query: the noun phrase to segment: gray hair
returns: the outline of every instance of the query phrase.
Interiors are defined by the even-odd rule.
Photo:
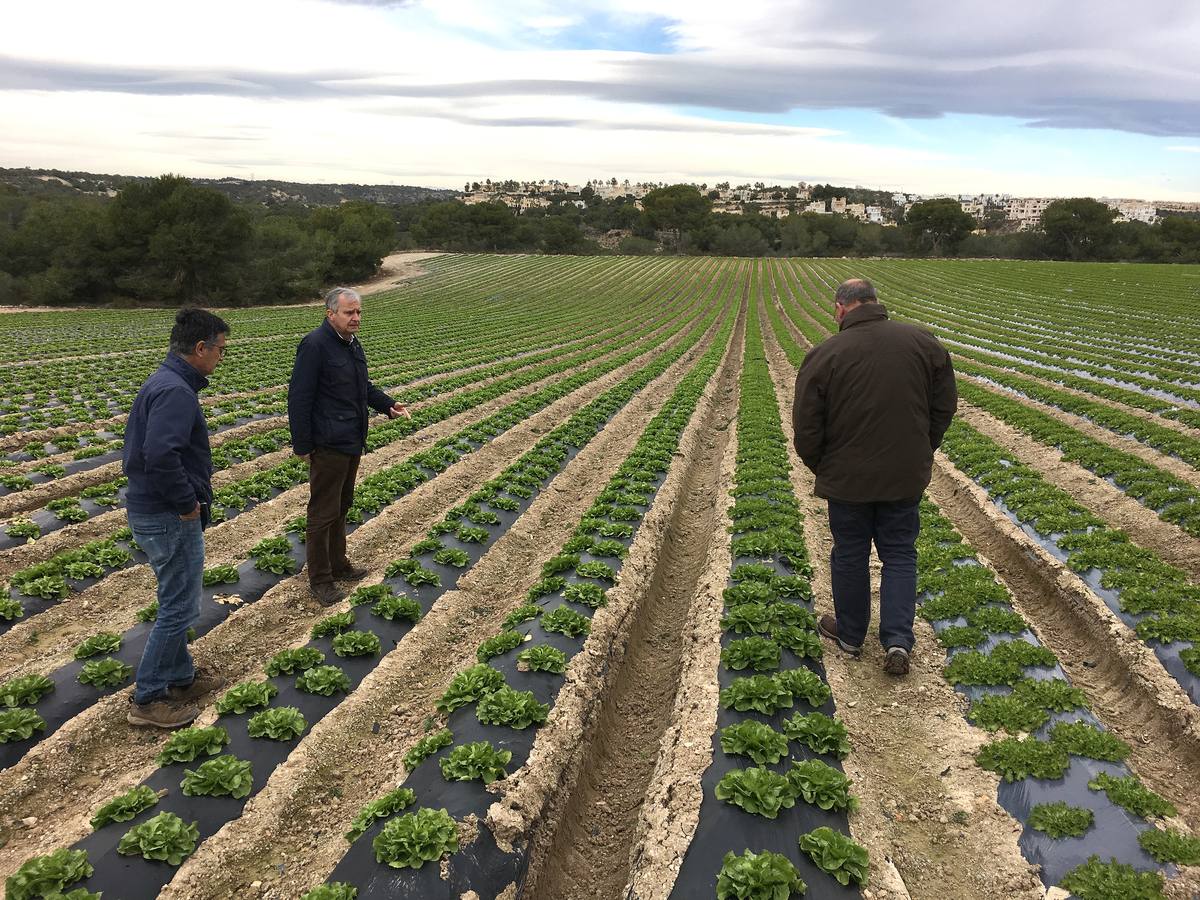
[[[835,302],[844,306],[861,302],[873,302],[877,300],[877,295],[871,282],[865,279],[849,279],[838,285],[835,296]]]
[[[356,291],[350,288],[342,287],[335,287],[326,293],[324,297],[325,305],[328,311],[336,312],[339,304],[340,298],[344,296],[351,300],[357,300],[361,302],[361,297]]]

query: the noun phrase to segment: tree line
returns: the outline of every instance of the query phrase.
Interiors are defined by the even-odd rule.
[[[1048,206],[1039,228],[1018,232],[994,217],[983,228],[951,198],[913,204],[897,228],[835,214],[801,213],[778,218],[763,215],[749,202],[740,216],[712,212],[712,197],[687,184],[653,189],[637,204],[632,197],[600,198],[588,187],[579,194],[556,193],[520,213],[501,202],[466,204],[456,200],[383,206],[359,200],[317,208],[239,203],[179,176],[167,175],[127,186],[115,197],[30,197],[0,189],[0,304],[62,305],[113,304],[174,304],[247,305],[314,299],[325,286],[369,279],[389,251],[417,248],[473,252],[526,252],[556,254],[704,254],[738,256],[947,256],[1040,259],[1200,262],[1200,219],[1169,217],[1158,223],[1115,222],[1116,211],[1092,199],[1059,200]]]

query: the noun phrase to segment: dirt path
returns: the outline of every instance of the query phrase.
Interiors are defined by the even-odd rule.
[[[444,255],[440,252],[396,252],[384,258],[376,275],[367,281],[351,287],[361,295],[365,296],[386,291],[426,274],[427,270],[418,264],[422,261]]]
[[[1039,900],[1045,895],[1035,869],[1023,858],[1016,842],[1022,827],[997,804],[997,777],[976,765],[974,754],[987,739],[986,733],[969,726],[964,717],[966,702],[941,676],[946,659],[928,623],[918,618],[915,624],[917,647],[908,678],[896,679],[881,672],[882,648],[868,637],[862,659],[855,660],[826,645],[825,666],[840,718],[848,725],[853,751],[843,764],[861,804],[850,822],[854,837],[869,850],[873,864],[868,888],[875,899],[912,897],[916,900],[944,900],[948,897],[1015,897]],[[789,443],[793,486],[805,512],[805,537],[814,566],[814,605],[819,613],[833,613],[827,560],[831,546],[825,503],[812,496],[813,477],[791,448],[791,418],[781,416]],[[763,328],[781,410],[791,410],[794,375],[767,322]],[[879,562],[872,556],[873,616],[877,622]]]
[[[571,760],[565,785],[533,842],[529,877],[521,895],[537,900],[617,900],[629,876],[628,863],[664,734],[672,723],[681,678],[711,682],[713,671],[699,671],[687,663],[679,623],[689,620],[715,544],[725,544],[723,506],[713,499],[727,496],[732,470],[733,423],[738,403],[744,324],[739,323],[726,361],[696,419],[697,427],[682,449],[685,462],[678,484],[666,484],[659,497],[674,500],[662,529],[648,584],[628,613],[618,641],[599,656],[609,658],[598,666],[606,687],[583,712],[584,736],[568,742],[563,754]],[[559,714],[555,725],[579,729],[578,717]],[[553,783],[562,763],[549,772],[536,769],[543,783]]]
[[[1061,451],[1038,442],[982,409],[960,400],[957,418],[982,432],[1024,463],[1045,477],[1047,481],[1067,492],[1080,504],[1114,528],[1125,530],[1136,543],[1153,549],[1166,561],[1186,571],[1195,579],[1200,579],[1200,541],[1172,523],[1164,521],[1156,513],[1108,482],[1075,463],[1063,459]]]

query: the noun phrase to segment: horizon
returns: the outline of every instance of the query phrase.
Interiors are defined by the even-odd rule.
[[[1096,197],[1200,203],[1200,98],[1193,86],[1200,73],[1200,5],[1156,3],[1130,23],[1126,5],[1105,0],[1080,11],[1070,4],[1021,2],[1001,9],[978,0],[931,12],[925,4],[845,9],[827,0],[752,0],[737,7],[677,0],[583,0],[567,14],[546,0],[516,0],[502,9],[476,0],[266,0],[250,5],[223,0],[179,4],[189,39],[180,41],[178,21],[147,0],[117,0],[102,8],[76,0],[51,0],[8,10],[0,45],[0,165],[147,176],[171,172],[191,177],[415,186],[456,190],[498,171],[583,185],[591,178],[673,183],[825,183],[912,194],[1007,194],[1018,197]]]

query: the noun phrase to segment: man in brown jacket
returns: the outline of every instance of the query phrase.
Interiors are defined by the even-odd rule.
[[[919,500],[931,477],[933,455],[952,419],[957,405],[955,376],[948,352],[931,334],[912,325],[891,321],[869,281],[854,278],[839,285],[834,299],[839,331],[807,354],[797,376],[793,414],[795,447],[803,463],[816,474],[815,494],[828,500],[829,523],[834,543],[830,561],[835,616],[821,616],[818,630],[853,656],[860,654],[871,619],[869,558],[872,541],[883,564],[878,635],[886,652],[884,671],[896,675],[907,674],[912,649],[917,580],[915,543],[919,530]]]

